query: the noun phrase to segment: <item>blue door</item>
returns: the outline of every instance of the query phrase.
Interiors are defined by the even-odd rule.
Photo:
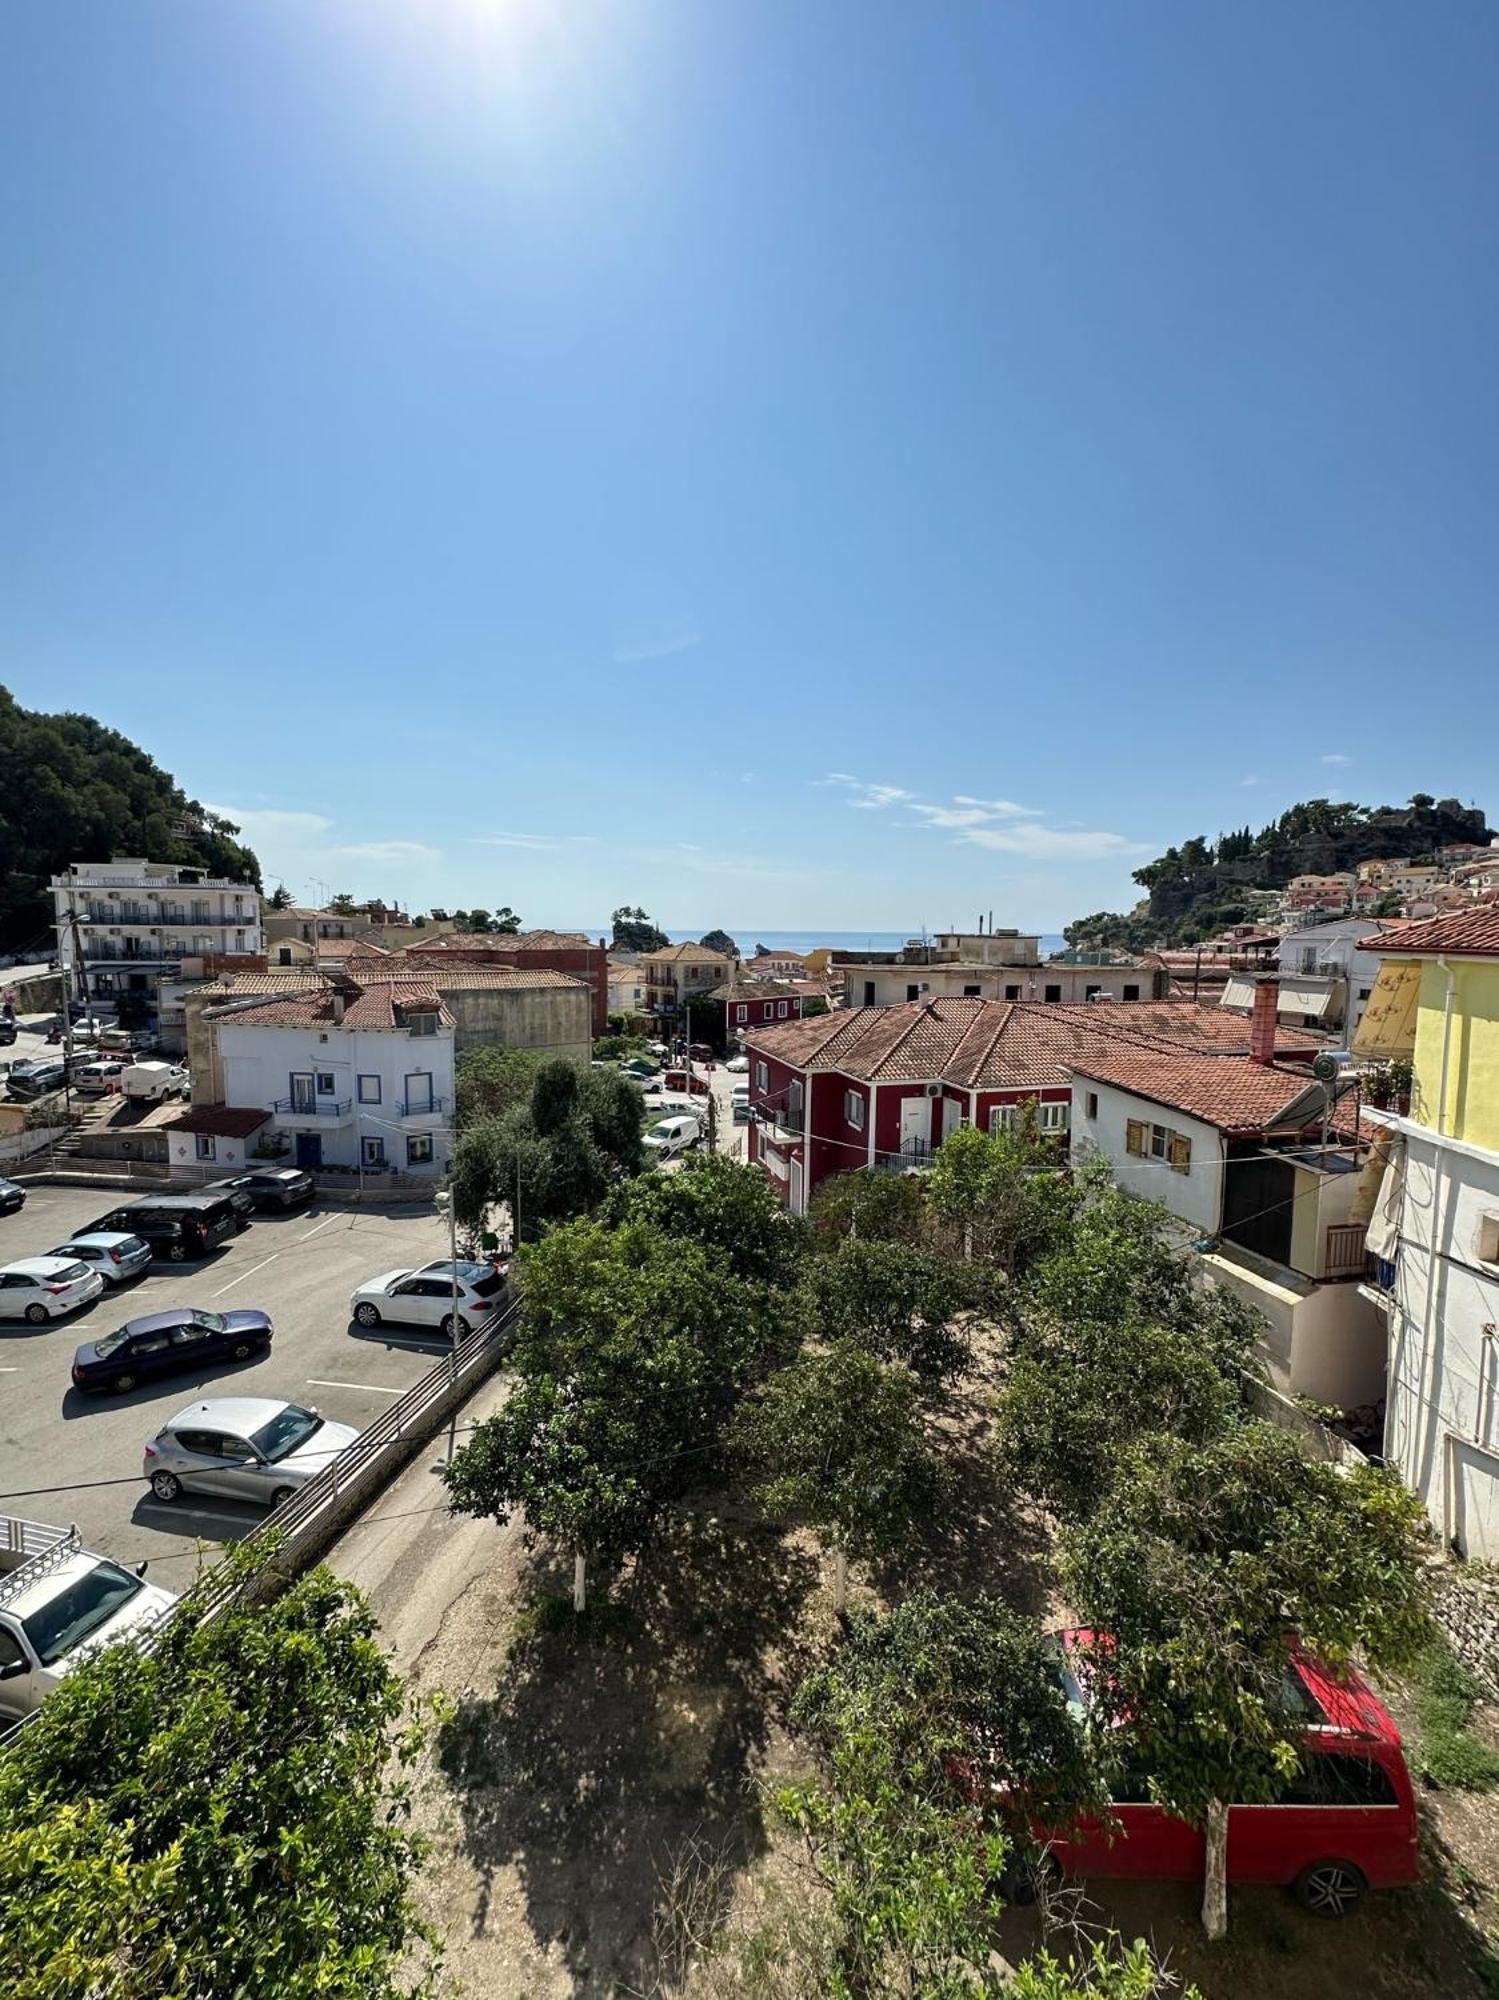
[[[317,1133],[297,1133],[296,1138],[296,1164],[298,1168],[314,1171],[321,1167],[321,1135]]]

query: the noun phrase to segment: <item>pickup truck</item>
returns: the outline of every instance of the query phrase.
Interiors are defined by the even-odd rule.
[[[160,1061],[146,1060],[133,1063],[123,1071],[120,1081],[123,1097],[137,1102],[161,1102],[172,1096],[186,1094],[189,1087],[188,1071],[183,1067]]]
[[[19,1720],[35,1710],[77,1664],[96,1648],[130,1637],[144,1636],[175,1604],[174,1594],[143,1582],[144,1563],[132,1570],[84,1549],[77,1531],[0,1515],[0,1727]]]

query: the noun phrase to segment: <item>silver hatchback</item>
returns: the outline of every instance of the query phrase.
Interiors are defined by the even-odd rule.
[[[227,1398],[190,1405],[171,1419],[145,1447],[143,1472],[157,1500],[171,1502],[186,1492],[213,1494],[274,1507],[327,1467],[359,1434],[354,1428],[326,1420],[317,1411],[283,1401],[261,1398]]]

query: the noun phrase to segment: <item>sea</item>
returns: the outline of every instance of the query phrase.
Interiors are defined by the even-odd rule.
[[[781,930],[725,926],[746,958],[753,955],[756,944],[773,951],[780,950],[805,954],[822,947],[843,950],[893,951],[901,949],[908,941],[921,935],[920,930],[883,931]],[[670,929],[667,934],[673,943],[698,941],[712,926],[706,925],[698,929]],[[1043,958],[1066,948],[1062,934],[1043,934],[1039,941]],[[567,927],[585,930],[591,936],[609,938],[610,924]]]

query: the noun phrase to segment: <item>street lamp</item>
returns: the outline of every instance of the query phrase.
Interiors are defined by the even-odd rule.
[[[456,1205],[451,1189],[444,1188],[435,1191],[435,1203],[440,1214],[446,1212],[449,1224],[450,1246],[450,1267],[452,1283],[449,1362],[451,1375],[456,1374],[456,1347],[459,1339],[458,1326],[459,1287],[457,1261],[456,1220]]]

